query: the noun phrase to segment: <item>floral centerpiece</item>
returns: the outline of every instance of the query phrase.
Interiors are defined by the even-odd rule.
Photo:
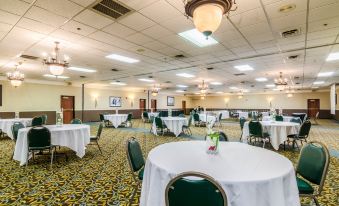
[[[272,108],[270,110],[270,116],[272,121],[275,121],[276,115],[277,117],[276,109]]]
[[[63,124],[63,112],[61,111],[62,112],[57,112],[56,115],[56,125],[58,126],[62,126]]]
[[[213,122],[211,121],[212,122],[208,122],[206,126],[207,128],[206,146],[206,152],[209,154],[216,154],[218,153],[219,145],[219,132],[216,132],[212,130]]]
[[[15,119],[18,119],[19,117],[19,112],[15,112]]]

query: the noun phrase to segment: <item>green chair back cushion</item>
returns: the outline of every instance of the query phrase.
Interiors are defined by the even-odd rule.
[[[327,154],[326,156],[325,148],[312,144],[308,144],[303,147],[301,151],[299,160],[296,171],[299,174],[304,178],[309,181],[315,184],[320,184],[324,170],[326,166]]]
[[[275,117],[275,120],[278,121],[283,121],[283,116],[279,116],[279,115]]]
[[[14,122],[14,123],[11,128],[12,134],[15,141],[17,140],[17,137],[19,129],[26,127],[20,122]]]
[[[71,120],[71,124],[82,124],[82,121],[80,119],[76,118]]]
[[[42,123],[44,126],[47,122],[47,115],[45,114],[44,113],[41,117],[43,122]]]
[[[27,135],[28,141],[28,147],[31,149],[36,149],[50,147],[51,145],[51,135],[49,130],[48,129],[48,128],[41,126],[36,126],[38,127],[34,127],[29,130]]]
[[[97,136],[95,136],[99,139],[101,135],[103,127],[103,125],[104,124],[100,123],[97,131]]]
[[[99,114],[100,120],[100,121],[104,121],[105,119],[104,120],[104,115],[103,114]]]
[[[263,133],[261,123],[258,121],[250,121],[249,124],[249,132],[251,136],[259,137],[263,137]]]
[[[308,137],[310,130],[311,126],[311,122],[307,120],[307,121],[304,122],[301,126],[299,132],[299,138],[303,137],[304,138]]]
[[[162,121],[160,117],[155,117],[155,123],[157,128],[163,128],[163,126]]]
[[[247,120],[243,117],[241,117],[239,121],[240,123],[241,130],[242,130],[246,121]]]
[[[148,119],[149,118],[148,113],[149,112],[144,111],[143,114],[143,118]]]
[[[128,154],[131,162],[132,168],[134,172],[139,171],[145,164],[144,157],[143,159],[142,151],[140,145],[136,140],[132,139],[133,140],[129,140],[128,143],[127,148],[128,146]]]
[[[132,119],[132,114],[130,112],[127,117],[127,121],[129,121],[129,123]]]
[[[40,115],[39,117],[34,117],[32,120],[32,127],[37,126],[41,126],[43,123],[43,119]]]
[[[296,117],[294,118],[293,118],[289,121],[292,122],[301,124],[301,122],[300,118]]]
[[[193,115],[194,121],[199,122],[200,120],[199,114],[196,113]]]
[[[219,192],[217,187],[206,179],[198,180],[193,180],[182,178],[174,182],[168,192],[169,206],[223,206],[223,195]]]

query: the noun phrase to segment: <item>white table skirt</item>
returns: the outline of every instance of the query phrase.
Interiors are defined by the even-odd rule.
[[[32,118],[15,118],[11,119],[0,119],[0,129],[7,134],[7,136],[11,138],[12,139],[14,139],[11,129],[12,125],[16,122],[21,122],[25,127],[30,126],[32,122]]]
[[[120,125],[127,120],[128,115],[126,114],[106,114],[108,115],[104,115],[104,119],[110,121],[115,128],[116,128]]]
[[[213,124],[211,125],[214,125],[216,121],[217,120],[215,116],[203,114],[199,114],[199,118],[201,122],[202,121],[207,123],[209,122]],[[194,124],[194,119],[192,119],[192,120]]]
[[[294,169],[292,163],[287,158],[274,152],[257,147],[235,142],[221,142],[218,155],[210,155],[206,153],[206,146],[204,141],[188,141],[163,144],[153,149],[149,154],[146,163],[140,200],[140,206],[165,206],[165,189],[170,180],[180,173],[190,171],[201,172],[214,178],[223,188],[227,196],[229,206],[299,206],[300,204]]]
[[[213,112],[216,113],[218,118],[219,118],[220,112],[222,114],[221,119],[229,119],[230,118],[229,115],[229,111],[225,110],[218,110]]]
[[[51,144],[54,145],[64,146],[69,148],[76,152],[76,155],[81,158],[85,155],[85,150],[86,145],[90,143],[90,126],[82,124],[65,124],[61,126],[52,125],[48,125],[44,126],[50,130],[51,134]],[[27,151],[28,147],[27,142],[27,133],[32,128],[23,128],[18,131],[18,136],[17,141],[15,146],[15,150],[13,159],[19,161],[20,161],[20,165],[24,165],[29,157],[27,157]]]
[[[292,120],[290,119],[297,118],[299,117],[287,116],[283,116],[283,121],[285,122],[289,122]],[[264,116],[262,119],[262,121],[271,121],[271,116]]]
[[[248,112],[237,112],[239,115],[239,120],[241,117],[245,117],[243,118],[248,119]]]
[[[161,117],[161,119],[170,131],[174,133],[177,138],[180,134],[181,134],[183,126],[188,124],[188,122],[187,118],[181,117]],[[153,134],[157,135],[157,133],[156,124],[154,120],[153,123],[152,128]]]
[[[262,116],[262,117],[266,117],[269,116],[269,112],[261,112]]]
[[[270,136],[271,143],[274,149],[277,150],[279,149],[279,145],[285,143],[283,142],[287,140],[287,135],[293,134],[297,134],[299,130],[300,124],[292,122],[288,122],[268,121],[261,121],[261,123],[263,127],[263,131],[268,133]],[[247,137],[249,137],[249,122],[245,122],[243,129],[242,137],[242,141],[246,143],[247,143]]]

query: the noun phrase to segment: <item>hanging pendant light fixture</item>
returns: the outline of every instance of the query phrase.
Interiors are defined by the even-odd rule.
[[[222,20],[223,15],[224,15],[230,11],[235,11],[231,10],[233,5],[235,4],[235,0],[184,0],[185,8],[185,12],[187,17],[191,17],[197,30],[204,34],[207,38],[214,32],[218,29]]]
[[[198,87],[200,89],[200,93],[202,94],[206,94],[207,92],[208,86],[209,85],[205,83],[203,79],[202,84],[199,84]]]
[[[283,78],[282,73],[281,71],[279,74],[279,78],[274,79],[275,84],[279,90],[284,90],[285,88],[288,84],[288,80],[287,78]]]
[[[19,71],[18,69],[18,65],[15,65],[15,68],[14,72],[8,72],[7,75],[8,80],[10,81],[12,86],[17,87],[21,85],[24,80],[24,74]],[[19,65],[21,65],[21,62],[19,62]]]
[[[43,54],[44,56],[43,63],[47,65],[52,75],[57,76],[55,77],[62,75],[64,71],[64,69],[68,67],[69,64],[68,59],[69,61],[69,57],[65,55],[64,56],[63,60],[60,59],[59,49],[58,44],[59,46],[59,42],[55,42],[55,46],[54,51],[51,56],[47,56],[47,54]]]
[[[151,91],[151,95],[154,97],[156,97],[158,95],[160,88],[160,86],[158,86],[154,85]]]

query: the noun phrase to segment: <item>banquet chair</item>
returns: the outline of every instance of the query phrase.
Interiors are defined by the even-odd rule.
[[[11,130],[13,137],[14,142],[16,143],[19,129],[24,128],[26,127],[20,122],[14,122],[12,126],[11,125]],[[13,154],[11,158],[12,159],[14,155],[14,148],[13,150]]]
[[[222,113],[219,113],[218,117],[216,118],[217,120],[217,122],[221,128],[222,125],[221,122],[222,117]]]
[[[278,115],[275,117],[275,121],[280,121],[280,122],[284,121],[283,118],[283,116]]]
[[[165,196],[166,206],[221,206],[227,206],[227,197],[225,192],[219,183],[211,177],[205,174],[197,172],[185,172],[180,174],[175,177],[167,184],[165,192]],[[197,177],[203,179],[189,179],[186,177]]]
[[[224,141],[228,142],[229,140],[228,136],[223,132],[221,131],[217,132],[219,133],[219,141]],[[205,137],[205,141],[207,138],[207,134]]]
[[[105,120],[104,117],[104,115],[103,114],[99,114],[100,121],[105,124],[105,127],[108,127],[110,125],[110,121],[109,120]]]
[[[145,122],[149,122],[149,116],[147,111],[145,111],[144,110],[143,114],[142,118],[143,116],[143,121]]]
[[[33,117],[31,125],[32,127],[37,126],[41,126],[43,123],[43,118],[40,116],[36,116],[34,117]]]
[[[42,120],[42,124],[45,125],[47,124],[47,116],[48,115],[45,114],[41,115]]]
[[[330,159],[329,152],[327,148],[322,142],[312,141],[303,146],[302,150],[301,148],[299,159],[296,168],[296,172],[297,184],[299,192],[299,197],[308,197],[312,198],[317,206],[319,206],[319,203],[316,197],[321,195],[328,170],[329,165],[330,163]],[[316,191],[313,186],[310,183],[317,185]]]
[[[82,124],[82,121],[80,119],[76,118],[74,119],[72,119],[70,123],[73,124]]]
[[[100,123],[97,131],[97,135],[95,136],[91,136],[90,139],[90,144],[88,145],[97,145],[101,154],[102,154],[102,151],[100,147],[98,142],[101,136],[102,131],[103,127],[103,125],[104,124]]]
[[[28,145],[27,156],[28,157],[30,152],[32,152],[33,161],[35,157],[35,152],[39,151],[40,152],[36,154],[40,154],[43,155],[43,151],[48,150],[51,155],[51,160],[50,167],[52,168],[53,161],[55,148],[56,146],[51,144],[51,134],[48,128],[41,126],[36,126],[31,128],[28,132],[27,137]],[[26,167],[28,166],[29,161],[27,157]]]
[[[289,121],[292,122],[301,124],[302,123],[299,117],[294,117],[296,118],[293,118]]]
[[[303,123],[302,124],[299,130],[299,133],[297,134],[288,135],[288,141],[287,139],[288,144],[290,141],[289,139],[293,139],[292,142],[292,146],[294,149],[294,145],[296,145],[298,149],[299,147],[297,141],[300,141],[301,144],[303,144],[303,141],[307,142],[307,138],[308,138],[311,127],[311,122],[308,120]]]
[[[128,126],[132,127],[132,115],[130,112],[127,116],[127,117],[126,121],[122,123],[123,128],[124,127],[127,127],[128,124],[131,124]]]
[[[200,120],[199,114],[197,113],[196,112],[193,116],[194,121],[194,125],[197,126],[201,127],[202,126],[206,126],[206,123]]]
[[[246,121],[247,120],[243,117],[242,116],[239,120],[241,131],[240,141],[241,141],[243,133],[243,128]]]
[[[185,116],[182,112],[181,114],[180,112],[179,117],[185,117]]]
[[[130,200],[132,201],[134,197],[138,187],[141,183],[143,179],[145,162],[142,152],[139,142],[133,137],[131,139],[127,140],[126,145],[126,152],[129,165],[131,170],[132,176],[136,184],[132,196]]]
[[[166,128],[167,131],[165,132],[168,132],[168,130],[165,124],[164,125],[160,117],[155,117],[154,119],[156,126],[157,131],[159,128],[162,134],[163,136]]]
[[[318,121],[317,121],[319,118],[319,111],[318,111],[315,116],[314,119],[315,125],[318,125]]]
[[[191,131],[190,127],[192,123],[192,115],[190,115],[188,122],[188,124],[187,125],[183,125],[182,127],[182,131],[186,134],[191,136],[192,135],[192,131]]]
[[[263,128],[261,123],[258,121],[251,121],[250,120],[249,125],[250,143],[253,137],[256,144],[257,140],[258,139],[263,141],[263,148],[265,148],[265,144],[266,142],[270,142],[270,137],[268,133],[264,132],[263,133]]]

